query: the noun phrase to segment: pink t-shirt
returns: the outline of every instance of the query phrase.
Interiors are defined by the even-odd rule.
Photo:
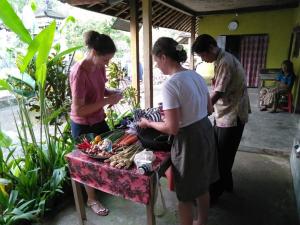
[[[105,67],[99,67],[94,65],[90,65],[85,61],[76,63],[71,69],[70,74],[70,84],[72,96],[77,98],[84,99],[85,104],[89,104],[94,103],[99,100],[104,98],[105,88],[105,84],[107,80],[105,71]],[[100,108],[95,112],[83,117],[76,114],[73,108],[73,104],[72,103],[70,117],[72,121],[79,124],[88,125],[93,125],[97,123],[102,122],[105,118],[105,114],[103,108]]]

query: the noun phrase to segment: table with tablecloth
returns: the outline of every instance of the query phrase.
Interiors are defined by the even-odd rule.
[[[154,193],[156,182],[156,176],[161,177],[171,164],[170,156],[170,152],[155,151],[156,160],[153,163],[153,170],[154,172],[148,175],[144,175],[137,173],[136,167],[134,165],[127,169],[117,169],[98,159],[95,159],[90,157],[78,150],[74,150],[74,151],[66,155],[70,173],[74,195],[76,207],[79,217],[80,224],[82,225],[86,219],[85,208],[82,195],[81,184],[84,184],[107,193],[117,196],[139,203],[145,204],[147,213],[147,225],[155,225],[155,217],[153,212],[154,202]]]

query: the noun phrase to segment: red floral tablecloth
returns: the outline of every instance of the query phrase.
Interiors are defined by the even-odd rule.
[[[148,204],[150,197],[150,176],[138,174],[134,165],[128,170],[122,169],[117,169],[112,167],[107,163],[89,157],[83,153],[77,150],[76,150],[66,155],[66,157],[69,167],[71,178],[76,181],[87,185],[102,191],[113,195],[120,196],[133,201],[145,204]],[[156,170],[164,163],[170,160],[170,152],[155,152],[156,158],[155,162],[153,164],[153,169]]]

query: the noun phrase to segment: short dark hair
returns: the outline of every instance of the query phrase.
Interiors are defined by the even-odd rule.
[[[98,55],[102,55],[114,53],[116,52],[116,47],[112,39],[107,35],[98,33],[97,31],[90,30],[85,33],[84,36],[86,46],[90,49],[94,49]]]
[[[211,36],[207,34],[203,34],[198,36],[192,46],[192,53],[199,53],[197,54],[204,52],[209,52],[211,46],[216,47],[217,47],[217,43],[215,39]]]
[[[179,45],[174,39],[167,37],[160,37],[155,43],[152,50],[152,54],[156,56],[160,56],[163,55],[163,54],[172,59],[178,63],[185,62],[187,58],[187,54],[182,45]]]

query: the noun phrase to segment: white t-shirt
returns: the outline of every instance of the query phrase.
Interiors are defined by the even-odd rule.
[[[207,116],[207,107],[208,89],[204,79],[199,74],[192,70],[185,70],[177,73],[171,76],[164,84],[162,88],[163,106],[164,110],[170,109],[179,108],[181,121],[179,123],[179,127],[184,127],[202,119]]]

